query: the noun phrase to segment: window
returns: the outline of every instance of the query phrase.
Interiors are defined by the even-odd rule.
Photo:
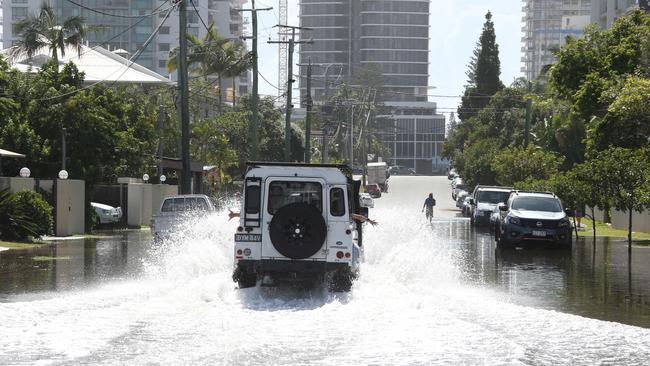
[[[170,27],[168,26],[163,26],[162,28],[161,26],[159,33],[163,35],[167,35],[170,34]]]
[[[246,186],[245,199],[245,213],[253,215],[260,213],[260,209],[261,195],[260,197],[261,190],[260,186],[256,185]]]
[[[330,215],[339,217],[345,215],[345,199],[344,190],[341,188],[334,188],[330,190]]]
[[[274,181],[269,186],[268,211],[272,216],[277,210],[286,205],[294,203],[306,203],[315,207],[322,212],[322,187],[320,183],[316,182],[286,181]]]
[[[168,61],[164,60],[159,60],[158,63],[158,67],[161,68],[166,68],[166,62]]]
[[[201,198],[182,198],[173,198],[165,200],[161,209],[162,212],[172,212],[195,211],[206,211],[208,208],[207,203]]]
[[[159,46],[159,51],[161,51],[168,52],[170,49],[170,44],[168,43],[160,43]]]
[[[27,17],[27,8],[25,7],[13,7],[12,10],[12,20],[21,20]]]

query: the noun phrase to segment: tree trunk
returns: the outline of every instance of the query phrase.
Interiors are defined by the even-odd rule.
[[[595,208],[593,207],[591,207],[592,219],[593,237],[595,243],[596,237],[596,223],[595,212]]]
[[[628,234],[628,254],[631,254],[632,237],[633,209],[631,208],[628,209],[629,211]]]
[[[218,85],[219,90],[218,97],[218,114],[221,115],[222,113],[222,100],[223,102],[222,93],[222,75],[220,74],[218,74]]]
[[[236,103],[236,86],[235,77],[232,77],[232,105],[233,111]]]

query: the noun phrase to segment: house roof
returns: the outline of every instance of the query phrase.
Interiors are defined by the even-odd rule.
[[[65,51],[65,55],[59,55],[59,68],[71,61],[76,65],[79,70],[85,74],[85,83],[90,84],[99,82],[114,83],[155,84],[164,84],[171,85],[175,83],[163,76],[148,69],[100,46],[90,47],[83,45],[79,54],[74,47],[68,46]],[[49,48],[43,47],[29,60],[25,55],[13,58],[9,56],[12,48],[5,49],[0,52],[7,57],[11,66],[23,72],[37,72],[44,63],[51,59]]]

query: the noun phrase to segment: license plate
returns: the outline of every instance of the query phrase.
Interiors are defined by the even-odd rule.
[[[261,242],[261,234],[235,234],[235,241],[238,242]]]
[[[535,230],[533,232],[532,230],[532,235],[538,237],[544,237],[546,236],[546,232],[545,231],[541,231]]]

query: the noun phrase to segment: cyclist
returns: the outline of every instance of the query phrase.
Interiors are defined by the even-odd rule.
[[[432,193],[429,193],[429,195],[427,199],[425,199],[422,210],[423,213],[426,207],[426,217],[430,220],[432,219],[433,215],[433,208],[436,204],[436,202],[434,198]]]

